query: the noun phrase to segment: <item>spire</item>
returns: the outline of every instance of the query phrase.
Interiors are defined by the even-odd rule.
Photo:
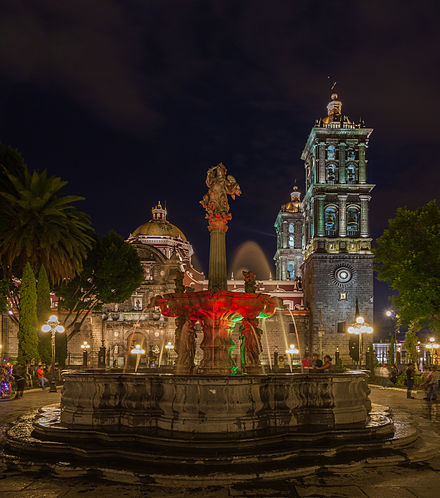
[[[162,206],[160,201],[158,201],[158,204],[154,207],[152,208],[153,220],[158,221],[166,221],[167,213],[167,209],[163,207]]]

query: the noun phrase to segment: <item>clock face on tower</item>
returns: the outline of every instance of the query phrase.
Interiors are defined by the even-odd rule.
[[[347,267],[340,267],[335,270],[334,275],[335,278],[337,282],[342,283],[346,283],[350,281],[352,277],[352,271]]]

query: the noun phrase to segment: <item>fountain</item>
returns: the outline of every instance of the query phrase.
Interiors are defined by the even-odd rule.
[[[297,469],[311,458],[325,459],[321,447],[334,448],[326,455],[330,458],[348,451],[374,451],[385,446],[390,447],[394,432],[393,423],[386,413],[371,413],[366,373],[357,372],[262,374],[259,358],[262,332],[258,319],[274,314],[275,302],[269,295],[256,293],[254,274],[245,273],[245,292],[229,292],[227,288],[225,235],[231,218],[227,195],[234,197],[241,194],[239,185],[222,163],[208,170],[206,182],[209,190],[201,202],[206,210],[210,235],[209,290],[194,293],[183,286],[183,273],[176,277],[176,292],[157,297],[156,301],[164,315],[176,318],[175,350],[178,356],[174,373],[125,373],[97,370],[64,372],[61,406],[50,406],[13,427],[8,434],[9,448],[16,452],[57,455],[70,455],[83,460],[112,459],[112,465],[121,465],[120,460],[147,463],[149,470],[160,467],[161,471],[175,472],[175,465],[186,466],[193,474],[226,471],[243,472],[248,475],[248,464],[259,473],[275,464]],[[203,358],[197,370],[194,364],[196,323],[201,325]],[[240,326],[240,345],[233,343],[232,330]],[[231,352],[240,346],[240,366],[234,363]]]

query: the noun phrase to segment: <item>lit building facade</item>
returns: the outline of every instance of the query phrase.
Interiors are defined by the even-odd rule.
[[[332,352],[339,348],[342,359],[349,360],[347,326],[354,321],[356,299],[358,299],[360,312],[370,324],[373,319],[373,259],[369,226],[369,203],[374,185],[367,182],[367,162],[366,153],[372,129],[366,127],[364,122],[355,123],[342,113],[342,103],[334,93],[327,107],[328,115],[316,122],[309,135],[301,157],[305,165],[306,190],[302,204],[305,216],[303,247],[304,252],[303,279],[306,306],[311,312],[309,346],[313,350],[321,340],[324,351]]]

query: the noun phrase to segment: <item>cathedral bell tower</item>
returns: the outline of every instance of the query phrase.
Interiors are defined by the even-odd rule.
[[[295,280],[296,277],[302,277],[301,267],[303,260],[302,250],[303,248],[303,234],[304,216],[301,204],[301,194],[295,185],[291,194],[291,198],[290,202],[282,206],[279,212],[274,225],[277,236],[277,250],[274,258],[276,266],[276,280]]]
[[[310,349],[317,350],[318,338],[322,340],[323,351],[332,355],[338,346],[342,360],[348,361],[348,339],[347,328],[354,320],[356,298],[358,297],[360,312],[368,323],[373,323],[373,279],[371,243],[368,218],[370,194],[375,185],[367,183],[367,165],[366,152],[372,129],[366,127],[364,122],[355,123],[342,114],[342,103],[334,92],[327,107],[328,115],[316,122],[311,131],[301,157],[305,164],[306,190],[303,205],[305,219],[304,230],[304,247],[303,282],[306,304],[311,311]]]

